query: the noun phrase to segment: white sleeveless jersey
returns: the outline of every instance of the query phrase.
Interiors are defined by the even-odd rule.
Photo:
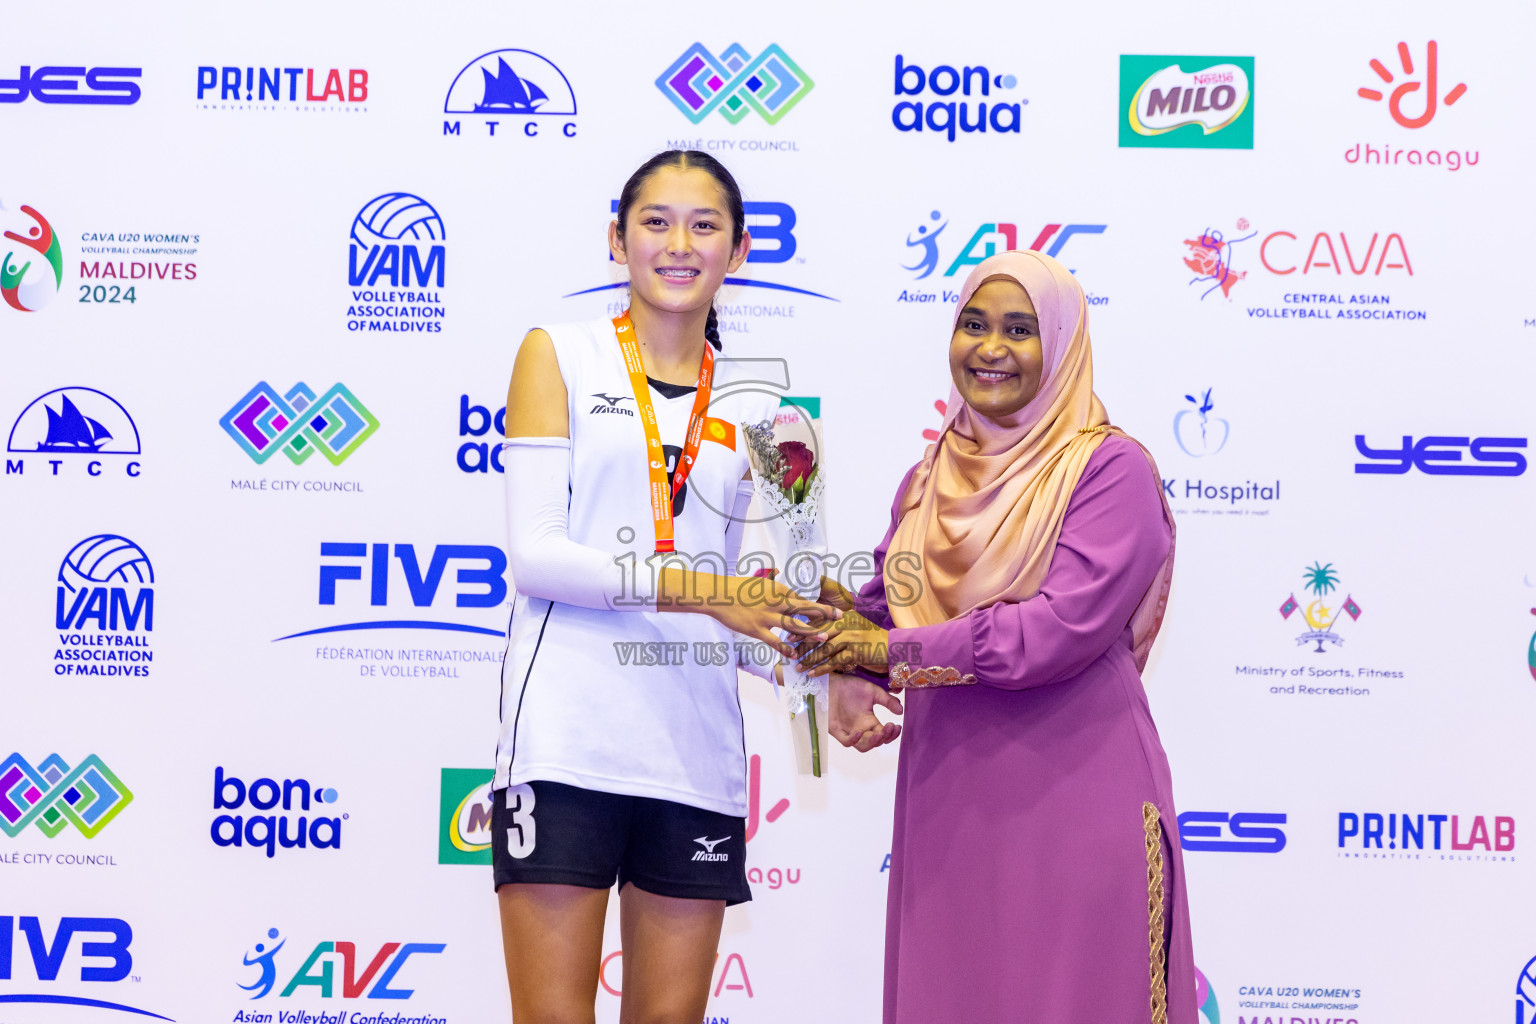
[[[596,791],[664,799],[740,817],[747,813],[745,751],[732,633],[704,614],[590,609],[516,594],[502,679],[501,716],[495,783],[497,788],[538,780],[564,783]],[[626,559],[632,554],[641,573],[654,549],[646,439],[612,322],[605,319],[543,327],[551,338],[568,395],[571,472],[569,535],[573,541]],[[717,356],[710,415],[719,425],[707,424],[695,464],[675,502],[675,543],[678,553],[723,553],[725,529],[739,483],[749,468],[741,425],[775,417],[778,395],[730,385],[748,376]],[[692,390],[672,400],[650,388],[670,472],[676,467],[695,398]],[[731,657],[698,657],[723,645]]]

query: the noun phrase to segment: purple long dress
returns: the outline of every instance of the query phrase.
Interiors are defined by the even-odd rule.
[[[884,1024],[933,1024],[946,1021],[1042,1024],[1194,1024],[1196,985],[1182,863],[1169,768],[1132,655],[1130,617],[1164,561],[1171,539],[1149,463],[1135,443],[1111,436],[1091,456],[1071,498],[1048,574],[1038,594],[1025,602],[998,604],[937,625],[894,630],[879,576],[864,587],[855,603],[862,614],[889,629],[892,645],[921,645],[914,665],[951,666],[976,677],[977,684],[907,691],[897,782],[888,903],[884,999]],[[874,557],[881,567],[897,521],[891,527]],[[1158,981],[1166,985],[1166,1017],[1156,1008]]]

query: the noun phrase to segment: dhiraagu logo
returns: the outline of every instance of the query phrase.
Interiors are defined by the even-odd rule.
[[[489,769],[467,769],[445,768],[441,770],[439,829],[439,864],[491,864],[491,822],[493,771]]]
[[[1155,55],[1122,55],[1120,59],[1119,120],[1119,147],[1208,148],[1253,149],[1254,58],[1250,57]]]

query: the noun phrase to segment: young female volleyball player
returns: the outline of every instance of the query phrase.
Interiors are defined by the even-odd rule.
[[[668,151],[644,163],[625,184],[608,238],[613,258],[629,270],[631,307],[620,317],[535,328],[520,345],[509,390],[505,459],[515,601],[505,662],[493,816],[493,858],[514,1020],[592,1022],[609,888],[620,885],[624,1021],[695,1023],[703,1017],[725,906],[751,899],[745,879],[745,759],[735,657],[697,657],[746,636],[790,654],[773,627],[810,635],[825,609],[768,580],[734,575],[751,485],[744,440],[735,425],[774,417],[776,397],[729,387],[742,376],[714,353],[720,346],[713,296],[750,250],[739,188],[724,167],[703,152]],[[675,549],[696,560],[668,559],[645,560]],[[725,556],[701,566],[704,552]]]

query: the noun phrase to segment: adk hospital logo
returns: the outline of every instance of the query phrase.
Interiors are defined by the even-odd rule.
[[[54,655],[54,672],[59,676],[149,677],[153,656],[148,640],[154,626],[155,574],[146,552],[128,538],[114,534],[98,534],[82,540],[71,549],[61,563],[56,591],[55,624],[60,639]]]
[[[446,313],[442,293],[446,280],[446,233],[441,215],[427,200],[408,192],[389,192],[369,200],[355,216],[351,227],[348,278],[351,294],[347,314],[347,329],[354,332],[440,333]]]
[[[24,475],[29,463],[33,465],[33,475],[73,478],[140,478],[142,466],[137,458],[142,452],[138,429],[129,411],[110,395],[93,388],[75,386],[52,389],[29,403],[15,420],[7,439],[5,476]]]

